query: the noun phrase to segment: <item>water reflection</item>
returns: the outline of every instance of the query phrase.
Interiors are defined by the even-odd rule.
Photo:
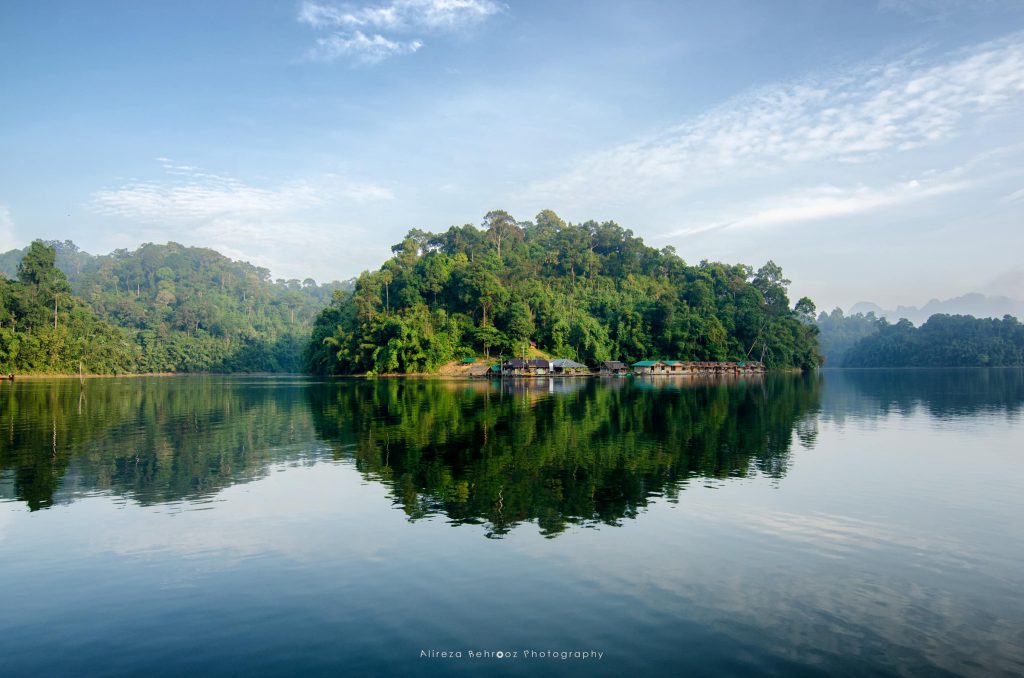
[[[1024,406],[1024,368],[972,369],[851,370],[825,370],[822,374],[826,385],[822,399],[823,417],[841,422],[848,417],[876,419],[893,414],[908,416],[921,410],[938,419],[973,416],[980,414],[1004,414],[1017,417]]]
[[[813,446],[820,420],[872,419],[923,412],[940,419],[990,413],[1018,416],[1024,404],[1024,369],[978,370],[825,371],[821,376],[775,375],[732,380],[550,379],[508,381],[354,380],[318,382],[302,379],[178,378],[4,382],[0,388],[0,498],[17,499],[34,511],[96,491],[125,496],[143,505],[205,498],[230,485],[263,476],[274,463],[309,463],[326,458],[353,462],[365,477],[387,485],[395,502],[412,520],[442,514],[457,524],[485,524],[488,536],[500,536],[524,521],[536,521],[545,535],[554,536],[572,524],[614,524],[637,515],[653,496],[674,501],[692,480],[743,478],[755,473],[781,479],[788,469],[793,438]]]
[[[452,382],[388,380],[342,384],[308,391],[317,434],[335,447],[338,458],[354,455],[358,470],[369,478],[389,485],[396,504],[413,520],[442,513],[456,524],[485,524],[488,536],[501,536],[523,521],[536,521],[545,536],[555,536],[571,524],[614,523],[636,516],[653,496],[674,501],[692,478],[742,478],[758,472],[778,479],[786,473],[794,435],[802,429],[797,424],[816,410],[819,382],[815,377],[777,376],[762,379],[706,382],[695,381],[545,380],[465,384]]]
[[[0,498],[0,542],[16,557],[0,558],[0,653],[6,674],[331,675],[573,674],[585,671],[611,675],[1024,675],[1022,544],[1021,372],[852,372],[725,382],[602,380],[471,382],[207,378],[99,380],[0,384]],[[596,648],[607,652],[602,663],[426,663],[417,656],[422,648]],[[566,526],[622,523],[642,513],[627,529],[566,530]],[[525,522],[536,522],[553,541],[542,541]],[[481,538],[513,531],[500,544]]]
[[[246,381],[215,378],[180,378],[87,380],[84,385],[72,380],[15,382],[0,389],[0,420],[3,430],[0,446],[0,498],[17,498],[34,511],[90,493],[103,492],[127,496],[143,505],[207,497],[230,485],[264,475],[269,464],[313,458],[315,449],[312,422],[303,392],[307,383],[283,380]]]
[[[95,492],[123,495],[143,505],[205,498],[230,485],[263,476],[274,463],[310,463],[326,457],[353,463],[368,478],[388,486],[396,504],[413,520],[442,513],[456,524],[485,524],[489,536],[500,536],[524,521],[536,521],[545,535],[554,536],[573,523],[614,523],[636,516],[653,496],[674,501],[691,480],[741,478],[757,473],[780,479],[786,472],[794,434],[811,444],[814,430],[806,423],[818,406],[818,380],[811,377],[774,377],[727,381],[649,381],[574,379],[492,382],[397,380],[324,381],[195,378],[17,382],[0,389],[4,432],[0,452],[0,497],[22,501],[33,511]]]

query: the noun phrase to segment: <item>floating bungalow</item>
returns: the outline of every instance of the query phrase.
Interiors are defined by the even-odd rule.
[[[625,363],[618,361],[604,361],[601,366],[599,372],[599,376],[626,376],[629,371]]]
[[[642,360],[632,364],[633,373],[638,376],[706,375],[717,375],[763,373],[766,369],[762,362],[756,361],[722,362],[700,362],[676,360]]]
[[[567,376],[572,375],[588,375],[590,372],[589,368],[585,365],[569,359],[560,359],[551,360],[552,374]]]
[[[554,373],[554,369],[551,361],[543,359],[512,359],[500,364],[500,376],[527,377],[546,376]]]
[[[642,360],[632,364],[633,373],[640,376],[650,376],[667,374],[667,366],[665,362],[658,360]]]
[[[700,376],[757,374],[767,371],[764,364],[758,361],[709,362],[646,359],[628,365],[620,361],[603,361],[596,374],[603,377],[628,376]],[[469,366],[470,376],[511,377],[518,378],[531,377],[552,377],[585,376],[593,374],[587,366],[570,359],[520,359],[516,358],[497,364],[478,363]]]
[[[590,374],[589,368],[585,365],[570,359],[511,359],[498,365],[491,365],[489,376],[514,377],[531,377],[554,376],[558,377],[571,376],[585,376]]]

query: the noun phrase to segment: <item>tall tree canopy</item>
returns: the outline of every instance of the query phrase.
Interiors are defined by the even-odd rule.
[[[670,248],[656,250],[614,222],[569,224],[547,209],[532,222],[518,222],[505,211],[488,212],[479,228],[467,224],[438,234],[415,230],[391,249],[395,255],[378,270],[360,275],[351,294],[338,294],[317,319],[307,357],[308,368],[323,373],[402,372],[430,371],[457,357],[519,354],[525,341],[551,353],[593,365],[608,359],[676,358],[694,360],[760,359],[773,368],[810,368],[818,364],[814,303],[805,298],[791,309],[782,269],[771,261],[756,271],[750,266],[706,262],[689,266]]]

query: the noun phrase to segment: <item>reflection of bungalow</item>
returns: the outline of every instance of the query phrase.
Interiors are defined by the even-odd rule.
[[[604,361],[600,369],[600,376],[625,376],[628,372],[627,367],[623,362],[617,361]]]
[[[512,359],[501,364],[501,374],[504,376],[543,376],[552,373],[552,361],[541,359],[533,359],[529,360],[519,359]]]
[[[652,375],[659,375],[668,374],[668,369],[665,362],[657,360],[643,360],[632,364],[634,374],[643,376]]]
[[[565,375],[578,374],[588,374],[589,370],[586,366],[582,364],[569,359],[556,359],[551,361],[552,369],[554,374],[561,374]]]

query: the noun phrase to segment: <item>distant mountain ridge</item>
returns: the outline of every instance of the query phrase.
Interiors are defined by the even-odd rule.
[[[1004,296],[991,296],[978,293],[968,293],[963,295],[946,300],[932,299],[920,308],[912,306],[899,306],[894,310],[887,310],[872,302],[858,302],[849,311],[849,315],[874,313],[875,317],[883,317],[894,323],[904,318],[916,325],[921,325],[934,314],[968,315],[978,318],[1001,318],[1007,314],[1019,319],[1024,318],[1024,301]]]

